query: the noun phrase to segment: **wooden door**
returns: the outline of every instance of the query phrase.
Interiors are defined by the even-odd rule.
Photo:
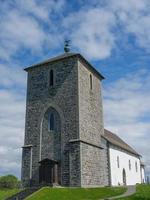
[[[52,166],[48,163],[41,163],[40,167],[39,168],[39,182],[44,184],[47,185],[52,184],[53,180],[53,170]]]

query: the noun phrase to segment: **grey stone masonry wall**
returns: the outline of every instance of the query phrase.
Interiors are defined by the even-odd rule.
[[[100,82],[99,78],[80,62],[78,62],[79,90],[79,135],[80,139],[88,143],[81,143],[81,185],[84,187],[108,185],[107,168],[105,160],[106,155],[101,147],[102,145],[101,141],[101,137],[104,133],[103,118],[103,113],[102,100],[101,93]],[[90,76],[92,76],[92,89],[90,83]]]
[[[52,63],[33,68],[28,71],[27,103],[26,104],[26,116],[25,139],[25,145],[33,144],[32,169],[32,185],[35,186],[39,184],[39,161],[47,157],[54,159],[54,145],[52,141],[54,140],[54,136],[52,136],[52,133],[48,132],[47,125],[45,125],[47,116],[44,114],[50,109],[55,109],[58,114],[60,118],[60,126],[56,134],[62,138],[54,141],[58,142],[57,147],[55,150],[55,158],[60,159],[61,165],[61,185],[70,185],[69,156],[69,140],[78,138],[78,87],[77,80],[78,82],[77,65],[77,57],[71,57],[69,58]],[[24,156],[26,150],[23,149],[22,172],[22,181],[24,186],[28,186],[30,172],[29,171],[30,160],[28,156]],[[49,87],[49,73],[52,68],[54,71],[54,87]],[[59,152],[57,154],[56,152],[58,148]],[[59,154],[60,150],[62,152]]]
[[[21,173],[23,174],[21,174],[23,182],[23,184],[28,186],[30,183],[29,184],[30,176],[30,161],[31,151],[30,153],[31,149],[29,148],[24,148],[22,154],[22,168]]]
[[[110,180],[111,182],[110,177],[110,170],[109,151],[108,144],[107,140],[102,137],[101,138],[101,143],[103,150],[101,152],[101,163],[103,163],[102,167],[101,165],[103,172],[103,179],[102,177],[103,181],[103,185],[107,186],[110,185]]]
[[[74,142],[76,143],[72,142],[74,143],[70,143],[70,158],[69,156],[70,160],[70,186],[79,186],[77,187],[81,186],[81,170],[80,166],[81,162],[80,157],[80,142]]]
[[[81,153],[82,159],[81,164],[82,162],[81,167],[81,185],[84,187],[98,186],[103,185],[102,178],[102,172],[103,172],[101,168],[101,149],[98,148],[84,143],[82,143],[81,146]]]
[[[107,153],[107,143],[102,137],[101,142],[102,140],[101,146],[102,144],[103,149],[87,144],[83,143],[81,143],[81,157],[82,155],[81,162],[81,186],[84,187],[91,187],[104,186],[108,186],[109,182],[108,160]]]
[[[92,143],[99,145],[101,144],[101,137],[104,133],[103,118],[103,114],[102,99],[101,94],[100,81],[95,74],[94,74],[89,70],[80,62],[78,62],[78,71],[79,81],[78,79],[79,89],[79,132],[80,136],[79,136],[81,140],[85,140]],[[90,87],[90,74],[92,77],[92,90]]]

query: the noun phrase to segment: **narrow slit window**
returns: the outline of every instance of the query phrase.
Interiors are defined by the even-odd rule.
[[[131,161],[129,159],[129,170],[131,170]]]
[[[92,90],[93,85],[92,84],[92,75],[90,73],[90,89]]]
[[[138,171],[138,169],[137,162],[135,162],[135,167],[137,173]]]
[[[117,166],[119,169],[120,165],[119,160],[119,156],[117,156]]]
[[[49,116],[49,130],[54,130],[54,114],[52,112]]]
[[[50,70],[50,74],[49,78],[50,80],[49,81],[49,85],[52,86],[54,85],[54,74],[53,70]]]

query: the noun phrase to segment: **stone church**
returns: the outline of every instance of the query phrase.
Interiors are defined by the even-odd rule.
[[[145,181],[144,172],[144,167],[140,160],[141,156],[133,149],[116,135],[104,129],[102,96],[101,83],[104,78],[80,53],[65,53],[61,55],[31,66],[25,69],[28,74],[26,109],[25,138],[22,155],[22,182],[24,187],[29,187],[43,185],[54,185],[80,187],[92,187],[112,185],[131,184],[141,183]]]

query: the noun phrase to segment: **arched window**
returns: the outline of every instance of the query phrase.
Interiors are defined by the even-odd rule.
[[[129,159],[129,170],[131,170],[131,161]]]
[[[52,113],[50,113],[49,118],[49,130],[54,130],[55,123],[54,120],[54,114]]]
[[[119,158],[119,156],[117,156],[117,163],[118,169],[120,167]]]
[[[92,82],[92,75],[90,73],[90,88],[92,91],[92,85],[93,87]]]
[[[123,176],[123,185],[126,185],[126,172],[124,168],[123,170],[123,174],[122,172]]]
[[[50,70],[49,79],[49,85],[52,86],[54,85],[54,74],[53,70]]]

